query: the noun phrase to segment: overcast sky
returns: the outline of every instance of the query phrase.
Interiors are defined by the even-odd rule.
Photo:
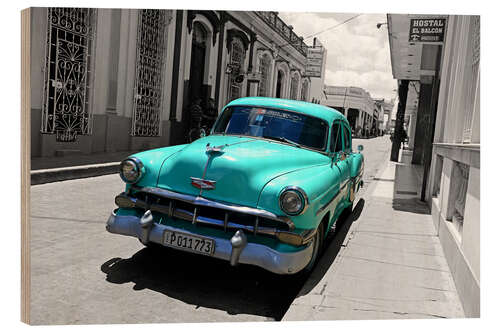
[[[325,76],[325,84],[329,85],[361,87],[369,92],[372,97],[392,99],[396,94],[393,90],[397,88],[397,82],[392,78],[388,37],[386,24],[377,30],[376,24],[387,20],[385,14],[364,14],[334,29],[321,33],[316,36],[326,48],[328,52],[327,56]],[[315,34],[348,19],[357,14],[315,13],[280,12],[279,16],[288,24],[293,26],[295,34],[305,37]],[[306,44],[312,45],[313,37],[305,39]]]

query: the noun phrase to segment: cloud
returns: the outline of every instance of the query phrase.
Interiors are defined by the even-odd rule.
[[[344,24],[332,29],[328,29],[341,23],[358,14],[348,13],[314,13],[280,12],[279,16],[288,24],[293,26],[296,33],[306,38],[305,41],[308,45],[312,44],[313,37],[316,36],[327,49],[326,73],[325,84],[329,85],[352,86],[360,87],[368,91],[372,97],[383,97],[391,100],[395,95],[394,89],[398,86],[392,76],[387,28],[384,24],[379,30],[375,24],[384,22],[388,19],[385,14],[364,14]]]

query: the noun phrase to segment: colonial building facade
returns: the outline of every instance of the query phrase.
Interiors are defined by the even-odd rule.
[[[308,45],[279,17],[277,12],[231,12],[225,11],[51,8],[33,8],[31,19],[31,122],[31,157],[62,155],[66,153],[96,153],[122,151],[134,151],[186,142],[187,133],[191,125],[190,110],[195,104],[207,109],[212,104],[218,111],[231,100],[246,96],[267,96],[310,101],[321,93],[311,92],[311,78],[305,76]]]
[[[388,15],[388,25],[393,75],[399,82],[399,105],[395,125],[409,115],[410,152],[413,164],[421,165],[423,171],[421,193],[421,200],[426,201],[431,209],[435,226],[466,314],[470,317],[479,317],[480,312],[480,91],[480,16],[446,15]],[[409,38],[411,20],[422,23],[428,20],[439,23],[445,22],[444,37],[440,42],[423,42]]]
[[[374,135],[377,131],[379,114],[374,101],[368,92],[361,88],[355,87],[325,86],[325,97],[321,100],[321,104],[334,108],[344,114],[349,122],[353,135],[360,137]]]

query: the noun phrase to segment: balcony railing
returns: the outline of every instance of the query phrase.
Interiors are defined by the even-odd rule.
[[[288,41],[292,46],[305,56],[307,56],[307,52],[308,46],[303,42],[303,38],[294,33],[290,26],[286,25],[286,23],[278,16],[277,12],[269,11],[256,11],[255,13],[265,22],[272,28]]]

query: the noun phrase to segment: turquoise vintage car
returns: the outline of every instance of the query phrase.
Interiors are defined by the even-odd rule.
[[[322,248],[325,237],[334,226],[342,211],[352,209],[354,198],[362,183],[364,162],[362,153],[352,151],[350,126],[342,114],[331,108],[306,102],[272,98],[248,97],[235,100],[224,107],[209,135],[188,144],[166,147],[134,154],[121,162],[120,175],[126,184],[124,192],[115,197],[115,202],[118,207],[111,215],[106,226],[108,232],[136,237],[145,245],[160,245],[227,260],[232,265],[239,263],[255,265],[278,274],[291,274],[312,269]]]

